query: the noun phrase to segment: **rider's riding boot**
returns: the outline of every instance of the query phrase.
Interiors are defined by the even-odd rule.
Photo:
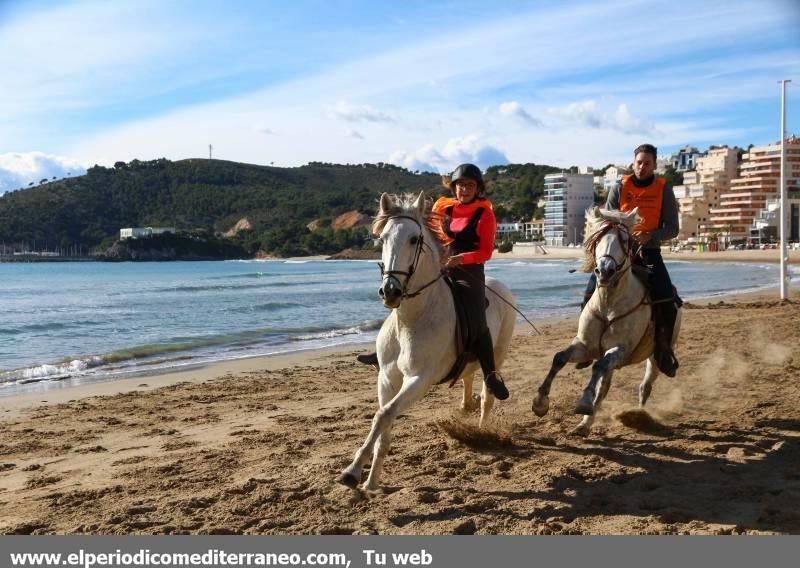
[[[484,374],[484,381],[489,391],[499,400],[506,400],[509,396],[509,391],[505,385],[502,377],[495,369],[494,355],[491,334],[488,329],[478,339],[475,343],[475,351],[481,365],[482,370]]]
[[[360,354],[356,358],[356,360],[361,363],[367,365],[372,365],[378,368],[378,362],[377,353]]]
[[[495,371],[493,371],[486,375],[484,379],[488,389],[498,400],[505,400],[509,398],[510,394],[501,375]]]
[[[679,364],[672,349],[672,339],[677,311],[672,301],[657,303],[653,305],[654,313],[655,337],[654,355],[657,366],[661,372],[670,377],[675,377]]]

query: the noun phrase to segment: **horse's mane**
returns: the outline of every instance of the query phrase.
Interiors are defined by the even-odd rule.
[[[386,210],[379,210],[372,223],[371,230],[374,235],[380,235],[389,219],[398,215],[406,215],[417,219],[434,235],[433,244],[437,249],[440,257],[444,255],[447,238],[442,229],[443,215],[432,211],[433,201],[426,198],[423,218],[419,219],[414,203],[416,201],[417,195],[407,193],[402,195],[394,194],[388,194],[390,205]]]
[[[593,271],[595,267],[594,246],[591,244],[596,240],[595,236],[609,223],[621,224],[631,229],[635,223],[639,222],[640,218],[636,210],[632,211],[628,213],[617,210],[608,210],[596,206],[588,209],[585,216],[586,220],[584,231],[584,261],[581,270],[588,273]]]

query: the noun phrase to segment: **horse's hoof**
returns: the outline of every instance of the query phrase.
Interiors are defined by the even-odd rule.
[[[348,488],[355,489],[357,488],[359,482],[353,474],[345,471],[337,477],[336,481],[341,484],[347,486]]]
[[[589,435],[590,431],[590,427],[587,426],[583,424],[579,424],[581,425],[576,426],[572,431],[575,435],[583,437],[587,437]]]
[[[549,397],[537,394],[534,399],[532,405],[532,411],[539,417],[543,417],[548,413],[549,409]]]
[[[594,409],[593,405],[582,401],[580,401],[577,405],[575,410],[575,414],[589,416],[594,416]]]

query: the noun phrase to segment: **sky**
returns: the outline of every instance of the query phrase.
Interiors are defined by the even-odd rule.
[[[109,166],[118,161],[209,157],[240,162],[291,167],[314,161],[354,164],[388,162],[413,170],[447,173],[462,161],[482,166],[534,162],[562,167],[630,163],[632,149],[645,141],[657,145],[661,156],[685,146],[768,144],[780,139],[781,79],[793,80],[787,87],[787,133],[800,133],[800,3],[796,0],[699,0],[690,4],[647,0],[605,2],[497,0],[353,1],[321,0],[265,1],[148,0],[80,1],[0,0],[0,193],[51,178],[79,175],[94,164]]]

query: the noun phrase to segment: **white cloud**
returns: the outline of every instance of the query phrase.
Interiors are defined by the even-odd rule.
[[[496,147],[481,141],[481,137],[475,133],[464,137],[450,139],[439,149],[432,145],[425,145],[416,150],[408,152],[395,152],[388,158],[388,162],[405,167],[410,170],[431,171],[444,174],[448,173],[461,163],[473,163],[484,169],[492,165],[504,164],[509,163],[509,159],[503,151]]]
[[[651,121],[635,116],[630,112],[626,104],[620,104],[615,112],[612,124],[614,128],[628,134],[635,134],[650,135],[655,132],[655,124]]]
[[[652,135],[656,133],[655,122],[633,115],[625,103],[619,104],[614,112],[602,109],[595,100],[587,100],[558,107],[552,107],[547,110],[553,116],[590,128],[616,130],[625,134]]]
[[[361,133],[357,131],[352,129],[348,129],[346,132],[346,136],[347,136],[354,139],[360,140],[364,140],[365,138]]]
[[[32,182],[37,186],[42,179],[63,178],[68,174],[72,176],[85,174],[86,167],[73,159],[37,152],[13,153],[0,154],[0,194],[10,190],[26,187]]]
[[[337,117],[349,122],[369,122],[373,123],[380,122],[385,122],[389,123],[396,122],[395,118],[386,113],[378,111],[366,105],[354,105],[344,101],[339,101],[333,110],[333,114]]]
[[[202,156],[213,142],[216,154],[230,160],[296,165],[312,160],[340,162],[380,161],[395,148],[396,163],[447,172],[460,161],[479,161],[485,157],[568,165],[591,159],[594,165],[619,160],[613,149],[635,147],[640,136],[676,144],[697,142],[723,130],[711,121],[727,114],[717,103],[721,95],[738,106],[759,95],[755,86],[741,98],[742,76],[734,82],[682,71],[706,47],[725,54],[719,47],[740,43],[780,24],[781,14],[744,2],[710,2],[698,7],[694,17],[680,20],[680,33],[654,35],[648,27],[630,29],[626,42],[618,42],[618,28],[600,24],[625,20],[636,8],[655,13],[661,9],[647,0],[604,5],[572,4],[554,9],[539,8],[498,20],[489,18],[459,34],[415,36],[403,43],[387,43],[386,51],[353,52],[352,56],[318,66],[298,67],[298,72],[254,92],[244,91],[215,102],[157,110],[85,132],[71,133],[63,148],[48,146],[55,153],[74,155],[90,163],[163,157],[174,159]],[[94,83],[85,77],[103,77],[103,83],[116,84],[117,75],[105,76],[88,54],[100,46],[89,42],[78,51],[89,67],[59,83],[70,87],[69,98],[81,100]],[[459,158],[446,156],[447,140],[458,133],[483,131],[486,151],[480,154],[465,150]],[[25,121],[6,128],[0,108],[0,145],[12,140],[21,147],[45,149]],[[5,89],[22,102],[31,93],[60,101],[61,91],[35,83],[33,89]],[[733,50],[698,71],[736,68],[743,54]],[[171,58],[173,45],[167,43],[143,59],[160,58],[177,66],[187,49]],[[281,137],[263,136],[253,125],[269,124]],[[343,126],[358,127],[357,134],[368,137],[369,145],[350,134],[343,136]],[[546,135],[529,127],[540,116],[549,126]],[[675,119],[687,110],[709,109],[701,117]],[[535,99],[509,100],[513,93],[536,93]],[[175,82],[149,81],[159,89],[175,89]],[[619,73],[632,64],[646,69],[639,73]],[[629,49],[629,44],[649,45],[645,53]],[[593,147],[575,144],[576,138],[596,141]],[[29,45],[38,45],[34,38],[47,35],[28,32]],[[104,61],[120,73],[127,73],[127,59],[123,67]],[[781,64],[798,66],[787,52]],[[212,70],[201,67],[202,80],[208,80]],[[143,61],[131,79],[140,81]],[[23,61],[11,70],[24,73]],[[514,120],[496,120],[498,112]],[[198,45],[193,31],[188,45]],[[576,156],[577,147],[591,150]],[[102,61],[114,50],[104,49]],[[75,33],[70,41],[85,41]],[[56,135],[67,129],[50,128]],[[134,48],[144,40],[129,41]],[[481,117],[480,108],[492,109]],[[37,73],[38,80],[52,74]]]
[[[517,118],[530,125],[538,127],[544,126],[541,121],[530,114],[523,108],[521,104],[515,101],[510,101],[499,104],[499,110],[502,115]]]

